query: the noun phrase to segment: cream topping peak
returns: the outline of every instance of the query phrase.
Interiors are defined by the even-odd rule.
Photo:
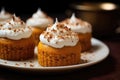
[[[75,23],[76,21],[75,13],[73,13],[70,19],[70,23]]]
[[[45,28],[49,25],[47,24],[52,24],[53,23],[53,19],[45,14],[46,13],[42,12],[40,8],[39,8],[36,13],[34,13],[32,17],[28,19],[26,23],[27,23],[27,25],[34,27],[40,27],[38,28],[42,27],[40,28]]]
[[[43,43],[56,48],[61,48],[65,46],[75,46],[77,43],[79,39],[78,36],[75,32],[73,32],[67,27],[63,24],[56,21],[53,25],[47,28],[46,31],[43,32],[40,36],[40,41]]]
[[[13,16],[11,14],[6,12],[4,8],[2,8],[0,14],[0,20],[5,20],[11,18]]]
[[[5,14],[5,10],[6,9],[2,8],[0,14]]]
[[[73,31],[75,32],[82,33],[92,32],[92,28],[91,24],[87,22],[80,19],[76,18],[74,12],[71,17],[72,18],[67,19],[62,22],[63,23],[67,26]]]
[[[18,40],[24,38],[29,38],[31,36],[32,32],[31,28],[29,26],[25,26],[27,25],[19,18],[14,15],[13,18],[6,23],[2,25],[0,25],[0,37],[3,37],[15,40]]]
[[[42,18],[46,17],[46,15],[39,7],[37,11],[37,12],[33,14],[33,16],[31,17],[36,18]]]

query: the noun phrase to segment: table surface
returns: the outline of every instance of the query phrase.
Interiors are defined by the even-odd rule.
[[[67,71],[69,72],[53,73],[45,73],[47,74],[40,73],[36,73],[24,72],[12,70],[0,66],[0,80],[40,80],[38,79],[45,80],[49,80],[47,79],[52,80],[120,80],[120,35],[116,36],[107,38],[99,38],[99,40],[100,40],[106,44],[109,48],[110,49],[110,53],[108,57],[104,60],[99,63],[96,64],[85,68],[75,70]]]

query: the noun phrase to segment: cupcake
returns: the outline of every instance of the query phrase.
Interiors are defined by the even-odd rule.
[[[42,11],[40,10],[42,9],[38,9],[36,13],[33,14],[31,18],[29,18],[26,22],[27,25],[32,27],[33,33],[33,35],[35,39],[35,44],[38,45],[39,40],[39,36],[46,28],[49,24],[53,24],[53,19],[46,14]]]
[[[67,27],[63,24],[56,22],[54,22],[56,23],[50,26],[42,33],[41,34],[39,38],[40,38],[40,41],[38,45],[38,61],[41,66],[45,66],[49,67],[54,66],[63,66],[72,65],[80,63],[80,58],[81,48],[79,41],[79,39],[77,33],[73,32]]]
[[[80,43],[82,50],[82,52],[89,50],[91,48],[91,44],[92,32],[92,28],[91,24],[87,22],[82,20],[75,17],[75,14],[74,14],[70,17],[72,18],[68,18],[62,21],[61,23],[63,23],[74,32],[78,33]]]
[[[6,21],[10,20],[12,18],[12,14],[11,14],[7,12],[6,12],[4,8],[2,8],[0,14],[0,24],[2,24],[6,23]]]
[[[10,60],[25,60],[33,57],[34,55],[34,47],[35,47],[33,39],[31,35],[32,35],[32,30],[29,26],[25,26],[27,25],[19,18],[15,16],[13,16],[13,18],[4,24],[2,25],[0,25],[0,57],[1,59]]]

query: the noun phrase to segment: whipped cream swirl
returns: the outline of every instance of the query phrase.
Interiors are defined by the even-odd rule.
[[[32,17],[27,20],[26,22],[28,26],[37,27],[46,28],[48,24],[52,24],[53,23],[53,19],[45,14],[45,13],[40,10],[42,9],[38,9],[36,13],[34,13]]]
[[[0,20],[5,20],[13,17],[12,16],[11,14],[6,12],[4,8],[3,7],[0,13]]]
[[[6,38],[14,40],[18,40],[24,38],[29,38],[30,37],[32,33],[32,29],[28,26],[26,26],[26,24],[21,20],[19,19],[21,18],[19,18],[14,15],[13,18],[6,23],[2,25],[0,25],[0,37]]]
[[[92,28],[91,24],[90,24],[87,22],[82,20],[75,17],[75,14],[72,14],[71,18],[69,19],[64,20],[62,23],[66,24],[66,26],[68,26],[71,30],[75,32],[82,33],[92,32]]]
[[[43,32],[40,36],[41,37],[39,37],[41,42],[50,46],[57,48],[61,48],[65,46],[75,46],[79,40],[77,33],[73,32],[67,27],[63,24],[61,23],[56,22],[51,26],[50,26],[46,29],[47,30]]]

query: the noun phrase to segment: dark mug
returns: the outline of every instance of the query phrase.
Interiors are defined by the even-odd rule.
[[[119,25],[118,23],[120,23],[120,7],[117,5],[113,3],[104,3],[106,2],[99,3],[95,2],[97,3],[89,2],[85,2],[81,3],[75,3],[70,5],[70,10],[68,10],[67,14],[70,15],[73,13],[74,13],[77,15],[75,16],[89,22],[90,23],[91,23],[93,30],[93,34],[96,36],[105,36],[112,35],[116,34],[116,29],[117,29]]]

